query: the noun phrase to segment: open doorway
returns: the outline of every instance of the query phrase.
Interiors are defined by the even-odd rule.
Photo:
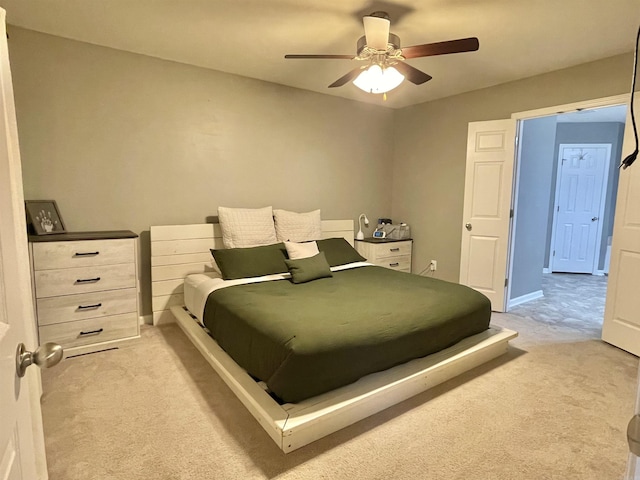
[[[528,309],[544,310],[549,323],[585,321],[584,328],[594,329],[594,335],[599,336],[604,314],[608,267],[619,172],[627,106],[621,105],[581,110],[577,112],[524,119],[519,122],[519,141],[516,164],[516,177],[514,193],[514,216],[512,233],[507,311],[525,315]],[[581,212],[570,220],[564,213],[576,213]]]

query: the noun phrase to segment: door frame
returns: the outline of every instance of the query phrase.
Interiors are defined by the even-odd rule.
[[[596,260],[596,255],[599,261],[599,256],[602,243],[602,233],[604,222],[604,216],[606,200],[606,194],[609,183],[609,177],[612,148],[612,144],[589,144],[583,143],[575,144],[559,143],[558,152],[558,163],[556,173],[556,181],[554,197],[554,203],[550,247],[548,262],[550,272],[553,273],[553,255],[557,229],[556,221],[558,212],[557,211],[560,184],[559,180],[563,164],[560,160],[560,153],[563,147],[574,146],[577,148],[584,146],[591,148],[606,148],[608,153],[606,162],[604,168],[603,176],[600,180],[603,185],[602,194],[600,200],[598,212],[599,222],[596,235],[596,242],[592,269],[591,274],[594,275],[598,274],[598,262]]]
[[[520,137],[522,130],[522,124],[525,120],[561,114],[577,112],[582,110],[621,105],[629,105],[630,93],[628,93],[618,95],[547,107],[531,110],[516,112],[512,113],[511,118],[516,120],[516,155],[514,161],[513,191],[514,195],[512,202],[513,215],[508,242],[508,259],[507,257],[508,270],[507,274],[509,279],[512,279],[513,267],[513,257],[512,253],[515,240],[515,227],[517,216],[517,196],[514,196],[518,190],[518,184],[521,158],[520,151]],[[509,312],[509,304],[508,300],[511,296],[511,281],[509,281],[507,287],[505,306],[505,312]]]

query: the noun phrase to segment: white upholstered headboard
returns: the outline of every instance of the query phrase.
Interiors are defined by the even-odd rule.
[[[196,224],[192,225],[176,225],[150,226],[152,299],[153,321],[154,325],[173,322],[174,318],[169,308],[175,305],[184,305],[183,288],[183,281],[188,274],[201,273],[212,270],[212,257],[209,249],[216,248],[223,248],[222,235],[219,224]],[[354,242],[354,220],[322,220],[322,238],[344,237],[352,246]]]

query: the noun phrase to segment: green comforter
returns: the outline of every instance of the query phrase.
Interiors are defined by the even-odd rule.
[[[481,332],[488,328],[490,317],[490,302],[485,296],[465,286],[373,266],[366,266],[333,273],[333,278],[325,278],[302,284],[293,284],[288,279],[228,287],[211,292],[207,301],[204,314],[204,323],[222,348],[251,375],[265,382],[274,395],[285,402],[296,402],[353,382],[361,377],[444,349],[471,335]]]

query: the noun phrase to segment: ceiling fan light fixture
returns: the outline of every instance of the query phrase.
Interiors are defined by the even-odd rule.
[[[378,94],[382,94],[392,90],[397,87],[403,82],[405,77],[393,67],[382,67],[376,63],[361,72],[353,82],[355,86],[368,93]]]

